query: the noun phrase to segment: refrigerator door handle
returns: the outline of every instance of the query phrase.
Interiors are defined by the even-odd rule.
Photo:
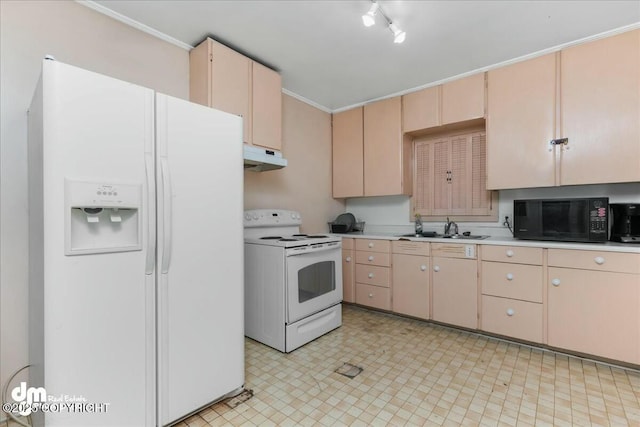
[[[170,268],[171,260],[172,234],[172,217],[171,212],[172,206],[171,199],[172,195],[171,180],[168,163],[166,158],[161,158],[161,166],[163,198],[163,247],[161,269],[161,273],[166,274]]]
[[[151,184],[154,183],[153,168],[153,159],[151,153],[145,153],[145,161],[146,183],[145,183],[147,194],[147,210],[149,213],[147,216],[147,248],[145,268],[145,274],[149,275],[153,273],[155,268],[156,236],[155,214],[154,205],[154,195],[155,191],[152,191]]]

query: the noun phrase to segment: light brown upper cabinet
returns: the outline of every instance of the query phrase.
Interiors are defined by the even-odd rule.
[[[411,141],[403,138],[401,127],[401,97],[394,97],[364,105],[364,196],[373,196],[410,194],[411,188]]]
[[[488,110],[487,127],[488,187],[492,189],[517,188],[640,181],[640,29],[568,48],[562,51],[494,70],[488,72]]]
[[[333,114],[332,119],[332,152],[333,198],[360,197],[364,195],[363,148],[363,106],[350,110]]]
[[[554,186],[555,180],[554,151],[548,142],[555,138],[555,125],[556,75],[557,53],[552,53],[533,59],[488,71],[487,163],[488,174],[487,185],[492,189]]]
[[[190,100],[197,103],[241,116],[243,120],[244,142],[281,151],[282,108],[281,76],[276,72],[211,39],[207,38],[190,52]]]
[[[281,77],[278,73],[256,62],[252,62],[252,87],[253,91],[252,104],[252,143],[259,146],[281,150],[282,144],[282,100]]]
[[[640,181],[640,29],[608,38],[572,47],[561,51],[561,120],[562,136],[570,139],[561,152],[560,185],[568,185]]]
[[[440,85],[424,89],[402,96],[403,118],[403,132],[416,132],[450,124],[461,123],[484,118],[485,114],[485,73],[480,73]]]

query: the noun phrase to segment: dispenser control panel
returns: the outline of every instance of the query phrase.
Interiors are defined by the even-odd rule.
[[[90,182],[65,179],[65,255],[71,255],[117,252],[138,250],[142,250],[142,184],[120,183]]]

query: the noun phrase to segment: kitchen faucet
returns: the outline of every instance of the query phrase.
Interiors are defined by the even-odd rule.
[[[458,233],[458,225],[454,222],[449,220],[449,217],[447,217],[447,223],[445,224],[444,233],[446,235],[457,235]],[[453,227],[453,233],[451,229]]]

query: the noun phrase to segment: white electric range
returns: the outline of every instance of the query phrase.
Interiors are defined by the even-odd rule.
[[[260,209],[245,211],[244,218],[245,250],[245,335],[283,352],[290,352],[341,325],[342,277],[341,238],[324,234],[300,234],[301,215],[296,211]]]

